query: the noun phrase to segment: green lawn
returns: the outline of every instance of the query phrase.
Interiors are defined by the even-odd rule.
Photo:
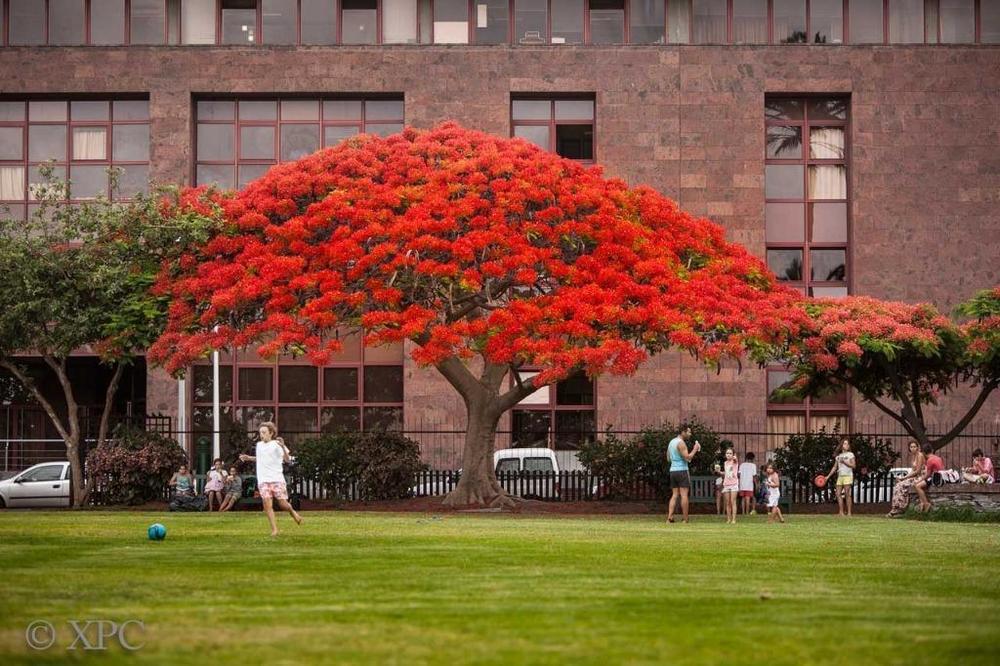
[[[70,658],[164,664],[437,663],[447,664],[596,663],[742,664],[883,663],[997,664],[1000,659],[1000,526],[791,515],[787,525],[768,525],[758,516],[731,528],[715,517],[698,516],[692,525],[667,525],[659,517],[523,518],[495,515],[429,515],[322,512],[308,514],[301,529],[285,518],[281,538],[270,540],[261,514],[193,515],[0,511],[0,663],[65,663]],[[146,646],[133,654],[68,652],[71,619],[144,620]],[[54,623],[59,642],[43,653],[25,647],[25,626],[41,618]],[[157,520],[169,527],[166,542],[148,542],[145,527]]]

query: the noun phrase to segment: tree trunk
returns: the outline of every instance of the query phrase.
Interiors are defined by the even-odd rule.
[[[443,504],[449,507],[479,506],[504,507],[515,507],[515,502],[500,485],[496,477],[493,462],[494,445],[497,426],[501,413],[487,405],[470,405],[468,411],[468,423],[463,454],[463,464],[461,476],[458,485],[445,498]]]

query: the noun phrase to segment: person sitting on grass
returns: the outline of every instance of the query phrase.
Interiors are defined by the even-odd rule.
[[[744,515],[756,513],[754,499],[757,488],[757,481],[758,470],[754,461],[756,456],[753,452],[749,452],[746,456],[745,461],[739,465],[739,496],[742,502],[742,511]]]
[[[927,444],[921,449],[925,457],[924,475],[914,486],[918,496],[920,512],[928,512],[932,508],[932,504],[926,492],[929,485],[935,481],[935,475],[939,476],[944,467],[944,463],[942,459],[934,453],[932,445]]]
[[[693,448],[689,451],[685,441],[693,435],[690,427],[685,427],[668,445],[668,456],[670,463],[670,474],[671,496],[668,506],[668,522],[673,524],[676,504],[680,500],[684,523],[689,523],[689,498],[690,480],[688,464],[701,448],[699,442],[695,441]]]
[[[194,476],[190,474],[187,464],[181,464],[179,471],[174,473],[167,484],[173,489],[175,497],[192,497],[195,493],[195,481]]]
[[[973,451],[973,463],[971,467],[963,469],[963,477],[965,481],[971,483],[990,484],[994,483],[994,469],[992,461],[989,457],[984,455],[982,450],[978,448]]]
[[[277,437],[277,428],[273,422],[264,422],[259,428],[260,441],[257,442],[254,456],[242,454],[238,458],[243,462],[256,461],[256,477],[263,508],[271,528],[271,536],[276,537],[278,532],[273,505],[275,499],[281,509],[288,512],[298,525],[302,523],[302,518],[294,509],[288,501],[288,494],[282,464],[291,460],[290,454],[282,439]]]
[[[903,515],[908,507],[910,499],[910,491],[922,477],[924,468],[925,458],[918,445],[915,441],[910,441],[908,445],[911,456],[911,469],[909,473],[897,481],[893,491],[890,511],[887,517],[897,517]]]
[[[208,499],[208,511],[211,512],[215,506],[220,508],[223,500],[223,493],[226,475],[222,458],[216,458],[213,462],[213,467],[207,472],[204,491]]]
[[[772,522],[776,519],[782,523],[785,522],[779,505],[780,497],[780,476],[773,464],[768,464],[766,468],[768,493],[767,504],[769,511],[768,523]]]
[[[221,512],[227,511],[235,507],[242,495],[242,479],[239,475],[236,466],[230,466],[229,474],[225,481],[225,496],[219,510]]]
[[[846,505],[846,516],[851,517],[853,500],[852,496],[853,478],[853,473],[856,466],[856,459],[854,453],[850,449],[850,442],[846,438],[841,441],[840,451],[836,456],[830,471],[825,478],[828,483],[830,478],[835,472],[837,473],[836,492],[839,513],[841,517],[845,516],[845,503]]]

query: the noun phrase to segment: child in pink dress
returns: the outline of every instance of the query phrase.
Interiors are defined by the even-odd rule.
[[[206,484],[204,490],[208,498],[208,511],[212,511],[214,506],[221,508],[225,481],[227,475],[221,458],[216,458],[213,464],[213,468],[208,471]]]

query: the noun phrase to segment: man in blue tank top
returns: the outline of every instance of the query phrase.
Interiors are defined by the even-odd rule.
[[[668,507],[668,522],[673,523],[673,518],[678,498],[680,499],[684,523],[688,523],[690,478],[688,464],[701,447],[697,440],[689,451],[686,442],[692,435],[690,427],[685,427],[668,445],[668,456],[670,463],[671,496]]]

